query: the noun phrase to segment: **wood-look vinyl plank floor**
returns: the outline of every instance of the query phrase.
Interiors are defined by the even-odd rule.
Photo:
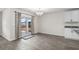
[[[66,39],[63,37],[52,35],[40,34],[36,34],[38,35],[34,35],[32,38],[28,39],[20,39],[13,41],[12,42],[8,41],[2,37],[0,37],[0,50],[79,50],[79,41],[78,40],[74,40]]]

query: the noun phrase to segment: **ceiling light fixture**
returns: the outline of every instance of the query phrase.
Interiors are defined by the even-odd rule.
[[[40,8],[39,7],[36,11],[36,15],[39,16],[43,15],[44,13],[42,9]]]

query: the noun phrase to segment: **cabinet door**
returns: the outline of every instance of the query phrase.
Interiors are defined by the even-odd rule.
[[[75,22],[79,22],[79,10],[74,10],[76,11],[72,11],[72,21]]]
[[[71,38],[71,28],[65,28],[65,38]]]
[[[65,13],[64,19],[65,17],[65,22],[70,22],[72,18],[72,12],[70,11],[66,12]]]
[[[75,40],[79,40],[79,34],[77,32],[73,31],[71,34],[71,38]]]

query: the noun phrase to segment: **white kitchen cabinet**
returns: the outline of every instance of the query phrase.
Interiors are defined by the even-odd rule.
[[[79,30],[77,27],[76,29],[75,26],[79,26],[79,10],[73,10],[71,11],[65,12],[65,26],[73,26],[75,31],[77,29]],[[70,28],[65,28],[65,38],[71,38],[69,39],[79,40],[79,33],[78,33],[74,31],[71,31],[74,29]],[[72,21],[71,22],[71,20],[72,20]]]
[[[70,22],[72,19],[72,22],[79,22],[79,10],[72,10],[74,11],[69,11],[65,12],[65,17],[64,15],[65,19],[65,22]]]
[[[79,40],[79,34],[71,29],[72,28],[65,28],[65,38],[69,39],[78,40]]]
[[[71,11],[65,12],[64,18],[65,16],[65,22],[70,22],[72,18],[72,12]]]
[[[72,11],[72,21],[75,22],[79,22],[79,10],[74,10],[76,11]]]
[[[76,29],[76,28],[72,31],[74,32],[71,32],[71,39],[79,40],[79,33],[78,33],[75,31],[74,30],[75,30],[79,31],[79,29]]]
[[[79,36],[74,30],[72,34],[71,32],[71,39],[78,40],[79,40]]]
[[[69,38],[67,39],[71,38],[71,28],[65,28],[65,38]]]

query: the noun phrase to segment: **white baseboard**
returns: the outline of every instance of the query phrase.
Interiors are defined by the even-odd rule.
[[[39,33],[44,34],[51,35],[60,36],[65,37],[62,35],[58,35],[54,34],[44,33],[39,32]]]

